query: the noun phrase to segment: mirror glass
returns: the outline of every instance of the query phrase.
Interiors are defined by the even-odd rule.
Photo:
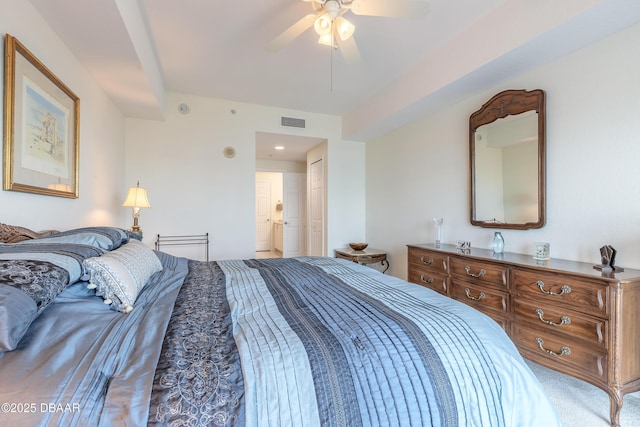
[[[502,92],[495,96],[479,110],[471,116],[470,124],[471,182],[471,224],[484,227],[525,229],[542,227],[545,222],[545,186],[544,92],[538,90],[529,92],[513,90]]]

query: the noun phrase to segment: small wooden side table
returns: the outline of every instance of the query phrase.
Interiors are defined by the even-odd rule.
[[[381,250],[368,248],[360,251],[356,251],[347,246],[347,248],[335,249],[335,257],[338,258],[345,259],[364,265],[369,264],[380,263],[384,267],[383,274],[388,270],[390,266],[388,261],[386,252]]]

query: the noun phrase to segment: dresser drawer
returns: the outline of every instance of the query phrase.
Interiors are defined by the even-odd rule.
[[[501,287],[507,288],[508,268],[498,264],[490,264],[463,259],[451,258],[450,263],[450,271],[452,275],[460,277],[471,283],[479,283],[490,284]]]
[[[561,308],[551,305],[545,305],[543,300],[539,302],[530,301],[514,298],[512,305],[516,323],[528,322],[543,330],[553,334],[563,334],[566,336],[584,340],[587,345],[596,345],[607,349],[608,341],[608,321],[602,319],[584,315],[569,308]]]
[[[409,247],[408,260],[409,264],[420,268],[423,270],[427,269],[447,275],[448,273],[448,267],[449,257],[445,254],[438,252],[434,252],[417,248]]]
[[[408,281],[418,284],[436,291],[444,295],[447,295],[448,279],[445,274],[436,273],[428,269],[412,266],[409,271],[409,276]]]
[[[608,317],[608,287],[606,283],[595,280],[591,281],[571,276],[558,276],[546,273],[512,269],[512,287],[518,297],[532,298],[542,304],[570,305],[581,312],[598,316]]]
[[[569,338],[565,338],[557,334],[543,332],[512,322],[512,338],[523,355],[531,360],[560,371],[581,377],[588,377],[606,385],[608,378],[608,358],[606,352],[589,346],[582,346],[576,341]]]
[[[477,309],[498,322],[512,339],[524,357],[532,361],[588,382],[606,391],[610,398],[610,425],[618,425],[624,394],[640,391],[640,281],[640,270],[626,269],[622,272],[608,275],[595,271],[592,263],[553,259],[539,264],[532,262],[530,255],[509,253],[497,258],[491,250],[478,248],[461,251],[453,245],[444,244],[437,248],[433,244],[409,245],[408,271],[412,282],[427,281],[426,286],[435,285],[440,291],[448,285],[448,296]]]
[[[508,313],[509,307],[508,303],[509,299],[507,293],[481,284],[471,284],[451,277],[450,282],[450,297],[465,303],[487,314],[497,314],[502,317],[508,317]]]

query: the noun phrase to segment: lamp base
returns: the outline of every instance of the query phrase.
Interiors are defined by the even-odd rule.
[[[143,237],[143,232],[141,228],[141,227],[136,224],[134,224],[131,228],[130,230],[131,232],[136,234],[140,236],[141,237]]]
[[[138,234],[141,238],[143,235],[143,233],[141,228],[138,223],[138,219],[140,214],[139,212],[139,208],[134,208],[133,217],[134,221],[130,231],[134,232],[132,233]]]

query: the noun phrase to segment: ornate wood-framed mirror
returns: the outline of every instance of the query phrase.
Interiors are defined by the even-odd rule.
[[[517,229],[530,229],[544,227],[546,219],[545,184],[546,179],[545,92],[539,89],[530,91],[522,90],[506,90],[495,95],[477,111],[470,116],[469,126],[470,172],[470,219],[472,225],[490,228]]]

